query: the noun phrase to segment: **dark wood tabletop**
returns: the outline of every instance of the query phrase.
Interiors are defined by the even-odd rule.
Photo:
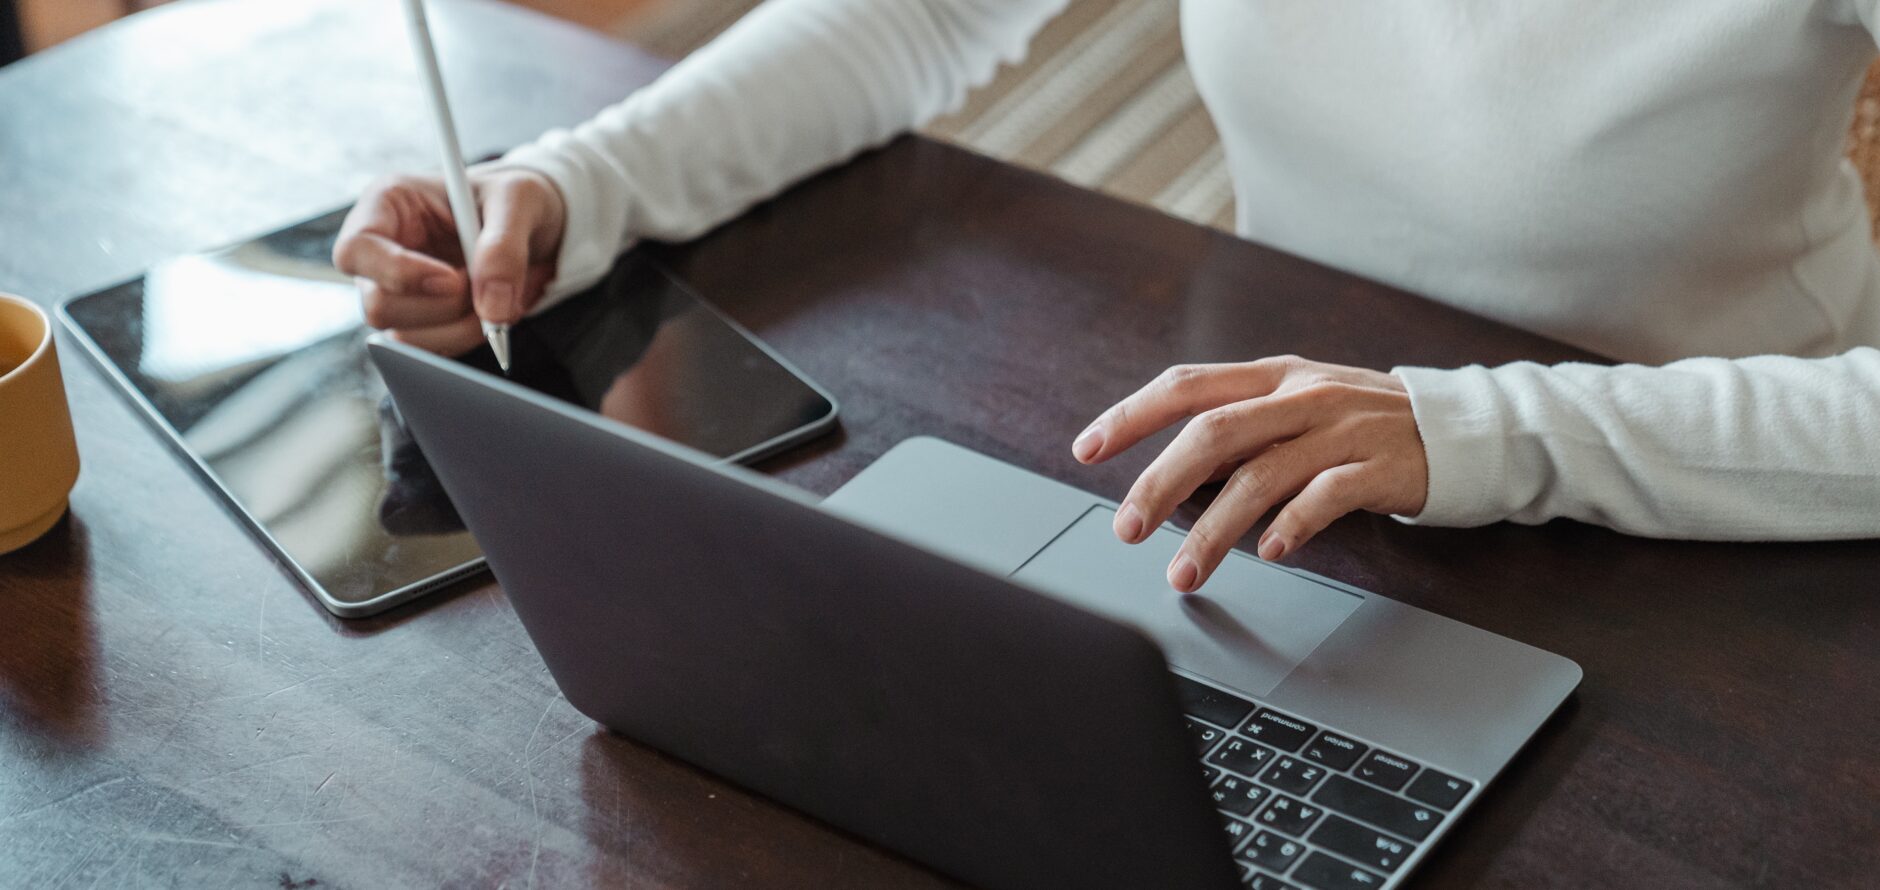
[[[907,888],[950,886],[943,878],[595,726],[562,699],[496,585],[480,579],[370,620],[330,618],[240,527],[67,340],[63,356],[84,465],[69,518],[41,542],[0,560],[0,886]],[[1585,666],[1584,684],[1420,871],[1417,885],[1543,887],[1876,886],[1880,861],[1880,544],[1742,545],[1643,541],[1576,524],[1433,531],[1363,514],[1340,522],[1291,562],[1563,655]],[[1120,497],[1153,448],[1096,469],[1076,466],[1067,445],[1088,418],[1169,364],[1289,353],[1373,367],[1580,358],[1574,350],[1233,238],[923,139],[906,138],[797,188],[694,244],[660,248],[682,275],[842,399],[842,430],[762,466],[788,482],[826,494],[905,436],[935,434],[1102,494]],[[0,71],[0,287],[47,304],[125,278],[164,257],[260,233],[344,203],[374,174],[429,168],[432,150],[393,4],[362,0],[203,0],[139,16]],[[491,151],[583,117],[657,75],[659,61],[593,34],[497,3],[436,3],[437,30],[470,150]]]

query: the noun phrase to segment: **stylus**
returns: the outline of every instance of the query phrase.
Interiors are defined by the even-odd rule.
[[[443,176],[452,215],[456,223],[466,267],[474,253],[480,232],[478,209],[469,181],[422,0],[404,0],[409,32],[418,68],[425,84],[443,158]],[[509,324],[481,321],[482,330],[503,373],[508,374],[510,369]]]

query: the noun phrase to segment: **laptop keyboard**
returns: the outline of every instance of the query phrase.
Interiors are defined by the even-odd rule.
[[[1202,757],[1204,773],[1247,886],[1256,890],[1380,888],[1396,884],[1405,864],[1473,789],[1475,783],[1427,768],[1416,761],[1176,674],[1176,682],[1191,733]]]

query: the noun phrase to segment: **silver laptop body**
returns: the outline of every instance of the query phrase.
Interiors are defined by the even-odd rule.
[[[396,401],[569,702],[601,724],[964,880],[986,887],[1388,887],[1400,884],[1575,687],[1582,671],[1565,658],[1336,582],[1235,552],[1198,594],[1176,594],[1162,576],[1182,533],[1168,526],[1134,547],[1110,535],[1112,502],[940,440],[916,437],[897,446],[819,505],[797,491],[425,352],[375,337],[369,349]]]

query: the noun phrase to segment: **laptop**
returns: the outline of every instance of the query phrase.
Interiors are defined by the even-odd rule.
[[[1162,575],[1183,534],[1172,526],[1131,547],[1109,533],[1113,502],[938,439],[903,441],[820,504],[800,491],[440,357],[375,336],[368,349],[399,407],[569,703],[602,725],[973,885],[991,888],[1372,888],[1401,886],[1578,683],[1582,670],[1568,659],[1324,578],[1235,552],[1197,594],[1174,593]]]

